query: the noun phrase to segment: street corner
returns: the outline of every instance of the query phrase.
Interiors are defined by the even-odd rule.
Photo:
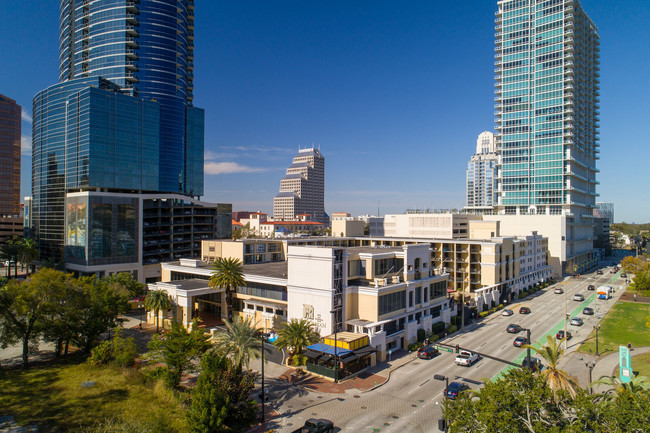
[[[370,390],[385,383],[389,378],[368,372],[362,372],[352,377],[337,383],[330,379],[319,376],[309,373],[298,373],[293,369],[289,369],[277,378],[292,385],[296,385],[312,391],[331,394],[343,394],[347,391],[357,390],[363,392]]]

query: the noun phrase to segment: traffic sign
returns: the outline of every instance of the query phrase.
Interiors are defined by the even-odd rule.
[[[440,351],[453,352],[453,349],[445,347],[439,346],[436,345],[435,347]]]

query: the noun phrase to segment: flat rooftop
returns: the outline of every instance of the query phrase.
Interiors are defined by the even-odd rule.
[[[243,265],[244,274],[256,275],[274,278],[285,279],[287,278],[287,270],[288,266],[286,260],[281,262],[274,262],[254,264]]]

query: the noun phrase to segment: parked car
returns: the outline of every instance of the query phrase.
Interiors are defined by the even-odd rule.
[[[508,333],[512,333],[515,334],[520,332],[525,329],[521,326],[517,324],[509,324],[506,330]]]
[[[514,314],[512,310],[510,309],[504,309],[502,313],[502,316],[510,316]]]
[[[593,285],[588,285],[587,290],[593,290],[591,291],[595,290],[595,286]]]
[[[519,312],[521,314],[530,314],[531,312],[530,308],[528,307],[520,307]]]
[[[526,337],[521,336],[517,337],[516,337],[512,344],[516,347],[521,347],[525,344],[528,344],[528,340]]]
[[[543,366],[539,358],[535,358],[531,357],[531,362],[532,370],[535,371],[539,371],[543,369]],[[528,365],[528,359],[525,357],[522,362],[522,365],[525,369]]]
[[[582,326],[584,323],[582,319],[578,317],[575,317],[570,320],[570,325],[577,326]]]
[[[428,346],[423,346],[419,349],[418,350],[417,354],[418,358],[425,359],[430,359],[440,354],[439,350],[432,345],[426,345]]]
[[[559,340],[564,338],[565,337],[564,330],[560,330],[556,335],[556,339],[558,339]],[[568,337],[565,339],[569,340],[573,337],[572,336],[571,332],[567,331],[566,337]]]
[[[573,300],[576,301],[584,301],[584,295],[583,295],[579,293],[573,296]]]
[[[554,289],[554,293],[557,294],[563,294],[564,292],[562,288],[558,287]]]
[[[450,399],[455,400],[462,391],[469,389],[469,388],[466,384],[459,382],[453,382],[449,384],[448,388],[445,389],[445,393],[448,399]]]
[[[308,419],[303,426],[298,429],[293,431],[293,433],[334,433],[334,426],[332,421],[324,419]]]
[[[594,309],[590,307],[585,307],[582,312],[585,315],[594,315]]]

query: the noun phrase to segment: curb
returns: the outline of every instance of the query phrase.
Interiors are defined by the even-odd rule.
[[[413,358],[406,362],[388,371],[388,376],[385,381],[367,390],[363,391],[359,390],[363,393],[367,393],[373,391],[389,382],[390,379],[393,372],[412,362],[417,359],[417,357],[413,357]]]

